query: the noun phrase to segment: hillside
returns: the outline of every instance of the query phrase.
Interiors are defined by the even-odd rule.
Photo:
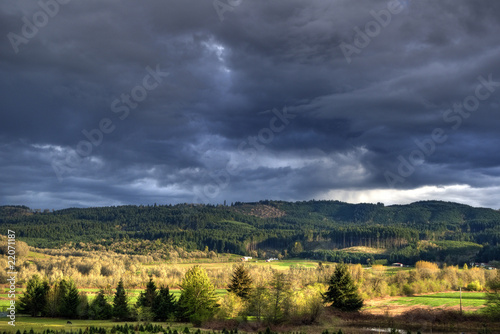
[[[421,259],[451,263],[500,260],[500,212],[492,209],[478,208],[456,203],[433,201],[416,202],[408,205],[350,204],[337,201],[312,201],[300,202],[263,201],[254,203],[235,203],[230,206],[195,205],[189,204],[150,206],[130,206],[87,208],[72,208],[50,212],[30,209],[24,206],[0,206],[0,224],[4,230],[9,229],[15,230],[18,238],[27,242],[31,246],[53,248],[65,244],[77,248],[99,245],[124,252],[130,252],[126,249],[117,249],[117,245],[135,239],[155,241],[155,247],[175,246],[190,250],[210,250],[220,253],[224,252],[257,256],[266,254],[308,257],[324,260],[342,260],[356,262],[363,262],[381,259],[411,263]],[[350,247],[365,247],[385,250],[381,252],[352,252],[340,250]]]

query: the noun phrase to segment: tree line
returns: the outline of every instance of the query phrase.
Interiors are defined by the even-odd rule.
[[[99,320],[114,319],[119,321],[134,320],[156,320],[163,321],[173,318],[177,311],[177,303],[167,287],[162,287],[157,290],[152,278],[148,284],[145,291],[141,293],[135,305],[131,305],[122,280],[118,283],[111,301],[104,289],[99,290],[95,298],[90,303],[86,294],[79,291],[72,279],[63,278],[52,286],[46,280],[35,274],[28,282],[23,295],[20,299],[20,311],[31,316],[60,317],[71,319],[86,319]]]
[[[350,204],[337,201],[308,201],[300,202],[263,201],[255,203],[236,203],[229,205],[197,205],[193,204],[130,206],[35,211],[23,206],[0,206],[0,226],[17,231],[17,235],[31,246],[53,248],[72,243],[94,243],[109,247],[114,244],[135,240],[159,241],[159,246],[180,247],[188,251],[208,249],[216,253],[231,253],[249,256],[253,252],[263,251],[295,256],[302,254],[291,251],[296,242],[300,242],[305,252],[338,249],[357,246],[388,249],[395,255],[390,260],[413,262],[424,255],[426,260],[443,261],[450,255],[447,262],[455,264],[472,261],[486,262],[497,259],[500,252],[500,212],[492,209],[477,208],[455,203],[432,201],[419,202],[408,205],[385,206],[381,204]],[[425,254],[417,253],[418,243],[423,240],[434,242],[460,241],[474,244],[466,259],[446,245],[438,245],[442,249],[438,254],[429,249]],[[139,248],[133,251],[138,255],[145,251]],[[345,263],[354,260],[344,256]],[[341,254],[337,253],[335,258],[340,258]],[[267,215],[261,212],[272,212]]]
[[[384,275],[385,267],[373,264],[370,276],[358,265],[336,264],[332,271],[320,262],[315,270],[318,274],[326,273],[319,284],[311,280],[307,285],[293,280],[299,273],[295,268],[288,273],[276,270],[267,281],[263,281],[251,276],[248,265],[240,264],[234,268],[226,286],[228,293],[219,298],[207,272],[199,266],[191,267],[185,274],[180,284],[180,296],[177,300],[166,285],[158,288],[152,276],[135,303],[131,303],[123,284],[123,279],[119,281],[114,292],[101,289],[93,300],[89,302],[86,294],[80,292],[72,280],[64,278],[51,285],[44,279],[37,275],[31,277],[20,300],[20,311],[34,316],[58,317],[101,320],[110,319],[121,321],[133,320],[149,322],[154,320],[161,321],[189,321],[198,325],[215,317],[219,319],[243,319],[253,318],[257,320],[277,324],[281,323],[308,324],[314,323],[323,312],[325,304],[344,312],[357,311],[363,306],[365,297],[383,296],[389,291],[392,296],[394,287],[401,286],[401,294],[406,295],[455,289],[464,285],[463,278],[469,277],[469,282],[465,288],[471,291],[487,291],[487,306],[484,312],[493,318],[500,317],[500,275],[492,271],[488,280],[484,283],[477,279],[481,271],[477,268],[468,269],[465,265],[460,274],[457,267],[447,267],[441,270],[434,262],[418,261],[415,270],[398,272],[394,275]]]
[[[276,273],[267,287],[261,284],[255,286],[247,268],[243,264],[236,267],[227,288],[228,294],[220,302],[214,287],[204,269],[196,265],[187,271],[180,285],[181,293],[178,301],[170,291],[168,286],[158,288],[151,277],[145,289],[141,292],[135,304],[131,304],[124,287],[123,280],[119,281],[111,300],[102,288],[90,303],[85,293],[80,293],[71,279],[62,279],[52,286],[45,280],[36,275],[29,279],[24,293],[20,300],[20,311],[32,316],[61,317],[72,319],[90,319],[97,320],[114,319],[118,321],[136,320],[141,321],[188,321],[199,324],[218,315],[223,318],[238,316],[252,316],[260,320],[264,319],[275,324],[299,315],[293,312],[297,307],[292,299],[292,286],[283,273]],[[328,290],[324,293],[317,291],[313,297],[307,296],[306,312],[299,316],[312,323],[321,312],[324,303],[329,303],[333,307],[343,311],[358,311],[363,305],[363,300],[346,264],[336,265],[335,271],[328,281]]]

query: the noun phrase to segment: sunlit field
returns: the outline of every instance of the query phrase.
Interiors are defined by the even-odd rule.
[[[445,293],[440,293],[416,296],[400,297],[389,302],[389,304],[420,305],[435,307],[441,307],[460,306],[460,292],[447,292]],[[485,293],[479,292],[464,292],[462,295],[462,307],[482,307],[485,302]]]

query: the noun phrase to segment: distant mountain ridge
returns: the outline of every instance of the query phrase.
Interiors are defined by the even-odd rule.
[[[16,230],[17,236],[32,245],[42,247],[54,247],[66,244],[88,243],[110,245],[118,241],[139,239],[159,240],[161,244],[180,247],[190,250],[203,250],[207,248],[214,251],[256,255],[260,252],[293,256],[303,256],[327,259],[341,257],[360,262],[384,256],[389,260],[413,261],[422,258],[453,263],[467,260],[500,260],[500,211],[487,208],[477,208],[459,203],[436,201],[422,201],[404,205],[362,204],[351,204],[338,201],[311,201],[293,202],[264,200],[259,202],[247,203],[235,202],[228,206],[192,204],[103,207],[91,208],[70,208],[56,211],[40,210],[34,211],[25,206],[0,206],[0,226]],[[360,255],[345,255],[343,249],[357,246],[385,249],[384,255],[376,253]]]

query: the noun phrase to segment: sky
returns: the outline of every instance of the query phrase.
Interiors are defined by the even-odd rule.
[[[213,203],[266,200],[339,200],[354,203],[364,202],[400,204],[423,200],[443,200],[499,209],[500,183],[500,2],[495,0],[389,0],[287,0],[190,0],[110,1],[41,0],[37,1],[0,1],[0,205],[23,205],[41,209],[138,204]]]

